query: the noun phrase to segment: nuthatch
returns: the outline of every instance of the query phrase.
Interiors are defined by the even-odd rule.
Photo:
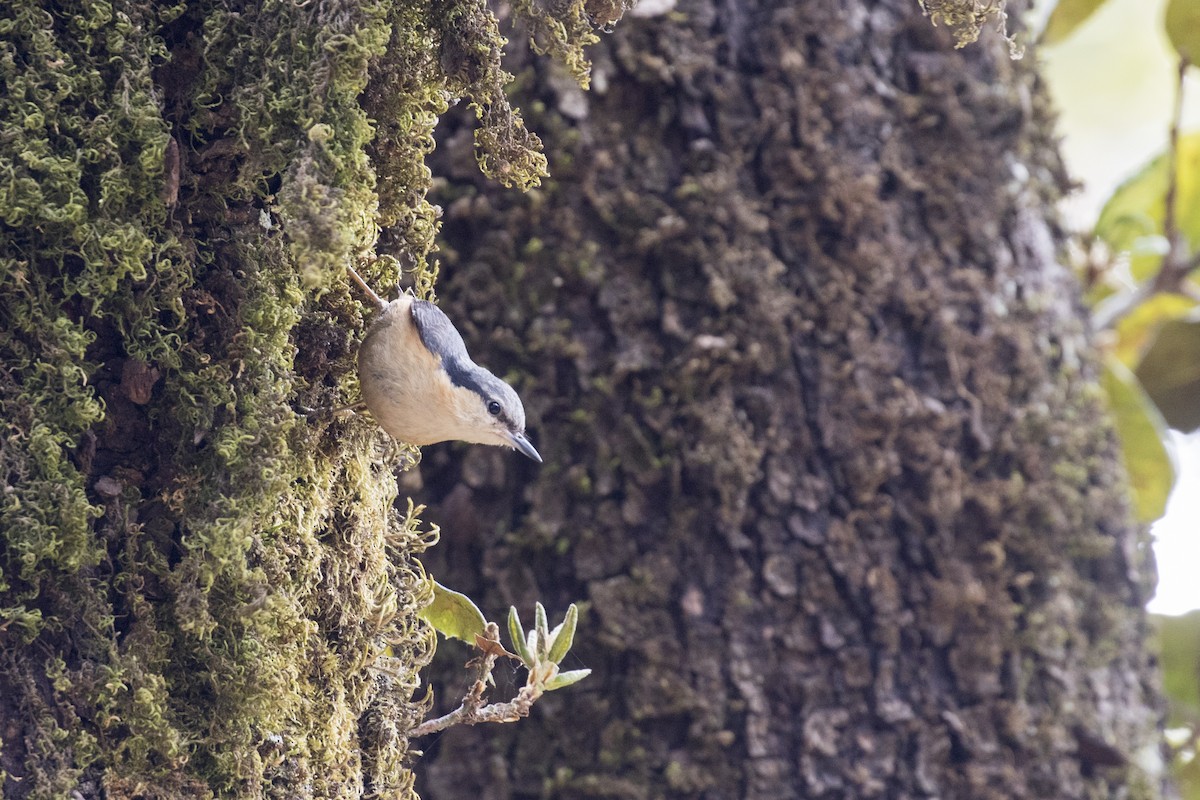
[[[511,447],[540,463],[543,459],[525,435],[525,412],[520,398],[509,385],[470,359],[464,340],[444,312],[435,305],[404,294],[390,303],[383,301],[352,268],[349,274],[378,305],[382,312],[369,329],[358,351],[359,378],[364,402],[380,426],[397,440],[418,446],[453,440]]]

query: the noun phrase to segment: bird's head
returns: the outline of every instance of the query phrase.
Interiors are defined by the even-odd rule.
[[[452,384],[452,412],[458,428],[458,438],[470,442],[511,447],[535,461],[542,462],[542,458],[525,434],[525,412],[520,398],[511,386],[484,368],[472,363],[464,365],[444,362],[443,366]]]
[[[539,463],[543,460],[525,435],[526,418],[522,403],[514,388],[471,359],[461,336],[449,319],[435,304],[403,295],[385,307],[382,315],[372,326],[359,350],[359,375],[364,401],[382,427],[396,438],[418,446],[453,440],[511,447]]]

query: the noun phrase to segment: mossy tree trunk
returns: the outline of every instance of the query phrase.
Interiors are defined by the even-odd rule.
[[[539,145],[504,98],[497,21],[482,2],[381,0],[288,1],[8,0],[0,5],[0,477],[0,788],[4,797],[400,797],[412,795],[405,731],[424,709],[410,699],[433,635],[415,616],[430,587],[414,557],[433,539],[397,501],[395,470],[413,459],[364,417],[305,416],[299,407],[328,408],[357,400],[353,343],[364,331],[364,309],[347,288],[345,267],[355,263],[385,292],[401,275],[420,293],[429,293],[433,276],[424,266],[436,227],[436,210],[425,199],[433,126],[454,99],[465,98],[479,111],[479,159],[489,173],[518,186],[535,181],[544,164]]]
[[[544,61],[519,70],[520,101],[547,145],[553,179],[524,197],[495,192],[473,173],[466,127],[444,126],[434,172],[449,179],[434,197],[446,208],[440,292],[483,362],[520,372],[534,440],[547,461],[540,469],[487,449],[427,448],[421,468],[429,517],[444,526],[442,544],[425,561],[434,574],[481,601],[491,618],[542,599],[556,615],[572,600],[587,601],[571,666],[595,670],[587,682],[544,699],[531,721],[503,729],[454,729],[430,744],[417,786],[434,798],[779,798],[798,797],[1103,798],[1159,796],[1163,783],[1157,748],[1158,703],[1143,609],[1153,576],[1145,533],[1134,526],[1077,288],[1058,258],[1053,206],[1065,184],[1032,54],[1017,62],[993,30],[962,51],[910,1],[686,0],[654,17],[626,19],[596,53],[592,92],[584,94]],[[447,702],[461,694],[461,664],[443,648],[434,685]]]

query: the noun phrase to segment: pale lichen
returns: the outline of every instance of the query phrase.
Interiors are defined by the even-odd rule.
[[[1009,42],[1011,55],[1015,58],[1020,57],[1022,51],[1020,47],[1007,31],[1006,0],[919,0],[921,7],[934,25],[943,24],[950,28],[954,35],[956,48],[961,48],[977,41],[984,26],[991,20],[996,20],[997,30]]]

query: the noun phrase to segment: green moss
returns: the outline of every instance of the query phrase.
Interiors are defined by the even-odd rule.
[[[532,0],[519,0],[514,5],[514,11],[526,20],[529,27],[531,47],[539,54],[550,54],[561,61],[583,89],[588,88],[590,81],[590,63],[584,55],[584,48],[599,41],[599,37],[594,33],[585,0],[554,4],[547,9]]]
[[[45,11],[36,0],[14,0],[0,12],[0,297],[0,467],[7,480],[0,504],[0,636],[21,646],[0,670],[0,696],[9,698],[26,727],[0,742],[6,758],[25,766],[23,789],[35,797],[61,797],[87,779],[114,796],[413,795],[405,731],[425,710],[410,699],[433,649],[432,632],[415,615],[428,598],[428,581],[414,557],[434,541],[413,510],[397,515],[394,470],[413,464],[414,451],[391,442],[368,420],[300,417],[293,405],[335,405],[356,396],[352,348],[345,343],[365,326],[361,306],[346,299],[345,268],[354,263],[385,288],[407,271],[418,294],[432,296],[438,265],[430,263],[439,212],[426,200],[433,126],[455,97],[465,97],[480,113],[479,158],[486,171],[510,185],[533,186],[546,169],[539,142],[507,101],[497,20],[480,2],[191,3],[157,8],[147,3],[74,0]],[[389,253],[376,252],[379,227],[389,226]]]
[[[934,24],[943,24],[950,28],[955,37],[956,47],[961,48],[976,41],[985,25],[993,19],[998,20],[998,29],[1009,41],[1015,57],[1019,56],[1019,48],[1007,34],[1006,25],[1007,17],[1004,0],[920,0],[921,6]]]
[[[155,180],[155,155],[166,145],[165,127],[148,91],[150,60],[158,48],[150,41],[146,52],[133,52],[125,44],[136,23],[128,16],[115,17],[104,4],[86,4],[56,18],[29,2],[16,2],[0,21],[0,80],[7,88],[0,100],[0,159],[7,177],[0,184],[0,217],[6,228],[0,244],[0,291],[6,299],[0,331],[0,355],[6,367],[0,378],[0,407],[6,446],[0,448],[0,465],[7,487],[0,501],[0,530],[6,531],[0,557],[5,593],[0,628],[16,620],[31,634],[36,621],[24,604],[37,598],[41,581],[100,563],[104,553],[91,534],[91,524],[101,511],[88,499],[83,477],[70,455],[85,432],[103,418],[103,406],[88,382],[90,366],[86,355],[95,335],[71,308],[74,303],[95,312],[125,278],[145,274],[144,260],[161,247],[146,230],[163,216],[159,203],[138,204]],[[126,65],[124,90],[116,90],[117,60]],[[97,113],[108,106],[122,111],[109,117]]]

